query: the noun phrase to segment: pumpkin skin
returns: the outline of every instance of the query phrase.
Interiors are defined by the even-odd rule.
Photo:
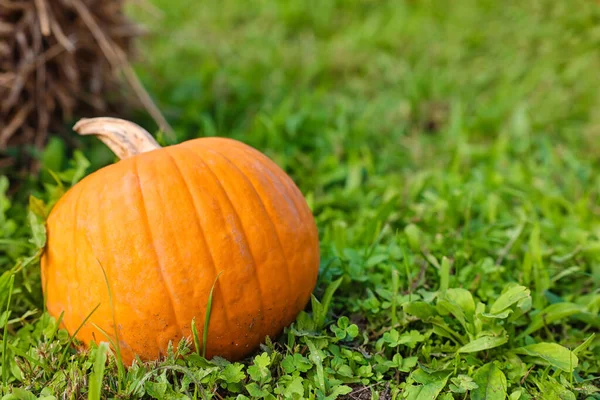
[[[194,318],[201,339],[210,290],[220,274],[214,289],[206,351],[207,358],[217,355],[233,360],[243,358],[256,349],[266,336],[276,337],[306,305],[315,286],[319,267],[318,233],[313,216],[301,193],[289,176],[262,153],[238,141],[222,138],[202,138],[136,155],[99,170],[72,187],[55,205],[47,220],[47,245],[41,261],[43,286],[48,312],[57,318],[64,312],[62,324],[72,335],[94,308],[99,306],[75,337],[85,343],[108,341],[103,331],[115,339],[115,325],[123,361],[130,365],[137,354],[141,360],[154,360],[166,354],[169,341],[176,345],[182,338],[191,341],[191,325]]]

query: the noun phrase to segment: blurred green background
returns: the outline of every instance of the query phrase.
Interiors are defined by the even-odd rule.
[[[132,15],[151,32],[142,42],[138,73],[178,133],[178,141],[197,136],[224,135],[238,137],[262,149],[286,147],[277,160],[282,164],[299,163],[307,177],[315,171],[326,172],[329,158],[345,159],[365,157],[364,151],[378,155],[377,173],[439,160],[445,149],[427,150],[427,142],[447,141],[446,151],[462,140],[487,143],[518,124],[508,140],[521,142],[517,147],[524,150],[538,137],[573,148],[586,149],[580,156],[595,157],[599,154],[600,117],[598,84],[600,32],[598,5],[593,1],[514,1],[466,0],[452,3],[432,0],[392,1],[349,0],[289,1],[223,1],[155,0],[146,6],[131,6]],[[415,140],[424,146],[414,149]]]

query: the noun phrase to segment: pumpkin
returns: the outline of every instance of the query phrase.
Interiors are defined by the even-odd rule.
[[[80,120],[73,129],[83,135],[97,135],[121,160],[91,174],[75,185],[55,204],[47,220],[47,244],[41,260],[43,291],[49,313],[60,320],[63,327],[83,343],[107,341],[118,344],[123,361],[130,365],[137,355],[142,360],[154,360],[165,355],[170,342],[176,345],[181,339],[193,343],[192,320],[196,323],[198,337],[203,338],[206,313],[210,312],[206,348],[202,350],[209,358],[216,355],[232,360],[243,358],[256,349],[267,336],[276,337],[306,305],[315,286],[319,267],[318,233],[313,216],[302,194],[288,175],[262,153],[236,140],[212,137],[196,139],[161,148],[147,131],[130,122],[109,117]]]

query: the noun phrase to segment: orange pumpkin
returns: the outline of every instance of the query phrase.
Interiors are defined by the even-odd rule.
[[[132,123],[110,117],[81,120],[74,128],[79,134],[97,134],[122,160],[90,175],[70,189],[55,205],[47,221],[48,242],[42,260],[42,281],[48,311],[57,318],[64,312],[61,324],[73,335],[93,309],[99,306],[75,336],[85,343],[118,339],[124,362],[130,364],[137,354],[142,360],[154,360],[166,353],[169,342],[192,338],[191,324],[194,318],[201,339],[209,294],[214,284],[206,353],[207,357],[218,355],[233,360],[242,358],[257,348],[267,335],[273,337],[279,334],[307,304],[316,282],[319,265],[318,235],[313,216],[301,193],[288,175],[262,153],[238,141],[224,138],[200,138],[162,149],[145,130]]]

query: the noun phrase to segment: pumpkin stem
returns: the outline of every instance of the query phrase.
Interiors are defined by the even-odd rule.
[[[79,120],[72,129],[81,135],[95,135],[113,151],[121,160],[141,153],[152,151],[161,147],[151,135],[150,133],[135,123],[121,119],[105,117],[97,118],[86,118]]]

